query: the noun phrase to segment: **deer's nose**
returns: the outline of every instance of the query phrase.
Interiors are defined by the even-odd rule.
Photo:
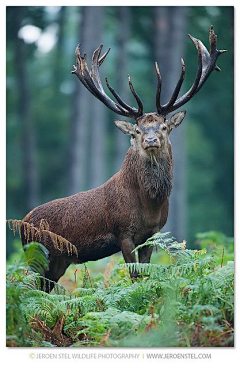
[[[148,137],[150,138],[145,138],[145,143],[149,145],[149,146],[152,145],[156,144],[158,140],[156,139],[158,138],[152,137]]]

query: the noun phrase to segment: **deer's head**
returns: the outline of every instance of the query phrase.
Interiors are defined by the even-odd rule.
[[[181,59],[182,68],[180,77],[173,93],[169,101],[163,105],[161,103],[161,92],[162,80],[157,61],[155,65],[158,81],[157,85],[156,100],[157,113],[143,113],[142,101],[135,91],[129,75],[128,77],[129,86],[132,93],[135,98],[138,105],[138,109],[125,103],[117,93],[110,85],[106,77],[106,85],[115,98],[116,102],[109,98],[103,89],[99,74],[99,67],[105,59],[110,49],[100,58],[102,45],[93,53],[91,67],[89,72],[86,59],[86,53],[83,57],[80,52],[80,44],[76,47],[76,55],[77,65],[71,73],[76,74],[82,83],[92,94],[106,105],[110,109],[119,115],[135,119],[135,125],[127,121],[116,120],[115,124],[123,133],[131,135],[132,139],[132,145],[146,155],[163,151],[169,143],[169,135],[173,128],[178,127],[181,123],[185,116],[186,111],[181,111],[176,113],[168,119],[165,117],[170,113],[178,109],[190,100],[201,88],[206,81],[213,70],[220,71],[220,69],[216,64],[217,58],[227,50],[217,50],[217,38],[211,25],[209,33],[210,51],[208,51],[201,41],[189,35],[198,52],[198,66],[196,76],[192,86],[184,95],[178,98],[179,93],[185,76],[185,65],[183,59]]]
[[[169,135],[173,128],[179,126],[184,118],[186,111],[182,111],[175,114],[169,119],[162,115],[155,113],[149,113],[139,117],[134,125],[127,121],[119,120],[114,120],[115,124],[122,132],[132,136],[131,144],[139,151],[139,153],[146,156],[157,155],[158,152],[163,151],[168,149],[169,142]]]

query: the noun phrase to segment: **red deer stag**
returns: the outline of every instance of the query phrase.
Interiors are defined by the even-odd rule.
[[[90,72],[87,65],[86,53],[82,57],[79,44],[76,49],[76,65],[72,72],[91,93],[115,113],[135,120],[135,124],[125,121],[115,120],[115,124],[122,132],[131,136],[131,146],[128,150],[122,168],[105,183],[96,189],[78,193],[65,198],[53,200],[34,209],[24,217],[23,221],[13,221],[13,227],[19,228],[23,245],[32,240],[38,240],[49,249],[49,269],[45,276],[56,283],[71,263],[82,263],[107,257],[117,252],[122,251],[125,262],[136,263],[134,248],[145,241],[149,237],[161,230],[167,220],[168,214],[169,198],[173,183],[173,166],[171,146],[169,136],[172,130],[180,125],[187,111],[176,112],[170,119],[166,119],[167,115],[187,103],[201,88],[213,70],[221,70],[216,64],[218,58],[225,50],[217,50],[217,38],[211,25],[209,34],[210,46],[210,53],[201,41],[189,35],[198,52],[198,64],[196,76],[192,86],[182,97],[178,97],[185,75],[185,65],[182,58],[181,62],[182,66],[180,78],[170,99],[166,104],[162,105],[160,97],[162,81],[157,62],[155,66],[157,75],[156,113],[143,113],[143,105],[133,86],[130,77],[128,77],[130,89],[137,102],[138,109],[132,107],[123,101],[106,79],[106,85],[115,98],[116,102],[109,98],[102,86],[99,75],[99,68],[105,59],[109,50],[100,58],[102,45],[93,54]],[[152,247],[145,247],[138,251],[139,263],[149,263],[152,251]],[[131,277],[136,277],[137,273],[130,273]]]

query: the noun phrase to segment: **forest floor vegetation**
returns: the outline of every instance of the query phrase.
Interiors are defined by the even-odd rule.
[[[7,271],[7,346],[49,347],[64,346],[78,347],[82,346],[129,347],[229,347],[234,345],[234,281],[233,240],[218,232],[213,231],[197,235],[198,250],[188,249],[185,242],[179,244],[167,233],[157,233],[143,245],[153,246],[157,251],[153,255],[151,264],[125,264],[121,256],[117,255],[98,262],[90,262],[84,265],[72,265],[51,292],[47,293],[49,282],[42,276],[48,265],[48,250],[40,243],[31,243],[25,246],[25,252],[22,251],[19,241],[16,241],[17,250],[8,262]],[[128,268],[140,272],[141,277],[132,282],[129,276]],[[44,280],[45,291],[40,290],[40,280]]]

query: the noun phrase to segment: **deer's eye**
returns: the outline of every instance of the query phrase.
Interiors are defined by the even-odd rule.
[[[136,133],[139,134],[141,134],[141,132],[137,129],[136,128]]]
[[[168,127],[164,126],[163,125],[162,130],[166,131],[168,129],[166,128]]]

